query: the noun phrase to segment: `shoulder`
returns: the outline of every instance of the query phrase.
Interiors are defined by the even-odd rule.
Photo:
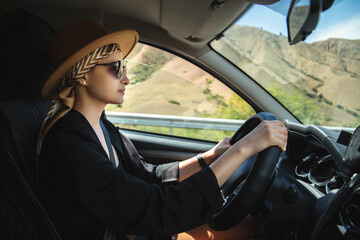
[[[53,128],[60,128],[64,129],[69,128],[79,128],[77,129],[87,128],[91,127],[89,123],[85,117],[82,114],[77,111],[73,109],[67,113],[67,114],[62,117],[54,124]]]
[[[47,135],[44,142],[49,141],[54,138],[67,140],[68,137],[75,138],[84,138],[88,139],[97,138],[91,126],[84,116],[80,113],[74,110],[70,110],[67,114],[62,117],[52,126]]]

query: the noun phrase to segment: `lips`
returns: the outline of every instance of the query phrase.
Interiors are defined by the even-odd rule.
[[[125,89],[120,90],[118,91],[124,95],[125,93]]]

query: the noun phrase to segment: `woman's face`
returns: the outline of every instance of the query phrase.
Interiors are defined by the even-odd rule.
[[[115,68],[114,66],[102,65],[96,65],[92,70],[85,75],[86,85],[88,93],[95,100],[99,101],[106,104],[122,104],[124,100],[125,88],[130,82],[125,73],[123,73],[120,79],[117,78]],[[124,65],[121,51],[117,50],[105,58],[98,62],[98,64],[102,64],[113,63],[117,61],[122,61],[121,68]]]

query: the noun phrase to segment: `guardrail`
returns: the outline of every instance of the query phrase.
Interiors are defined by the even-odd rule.
[[[232,131],[236,131],[246,120],[234,120],[211,118],[190,117],[182,116],[165,115],[147,114],[134,113],[116,112],[106,112],[107,119],[113,123],[116,124],[139,125],[156,126],[175,128],[182,128],[205,129],[219,130]]]
[[[139,125],[154,126],[166,127],[173,128],[182,128],[205,129],[217,130],[232,131],[236,131],[246,120],[235,120],[225,119],[209,118],[193,117],[179,116],[167,115],[147,114],[135,113],[117,112],[113,112],[107,111],[106,113],[108,120],[115,124]],[[326,128],[330,129],[339,133],[342,129],[351,133],[355,130],[355,128],[335,127],[331,127],[323,126]]]

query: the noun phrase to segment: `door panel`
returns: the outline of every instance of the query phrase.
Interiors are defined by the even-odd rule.
[[[145,161],[151,163],[156,164],[184,160],[189,158],[195,155],[200,152],[204,152],[210,149],[217,144],[214,142],[208,142],[197,140],[174,137],[148,133],[127,130],[121,129],[120,131],[128,137],[134,144],[139,153],[144,157]]]

